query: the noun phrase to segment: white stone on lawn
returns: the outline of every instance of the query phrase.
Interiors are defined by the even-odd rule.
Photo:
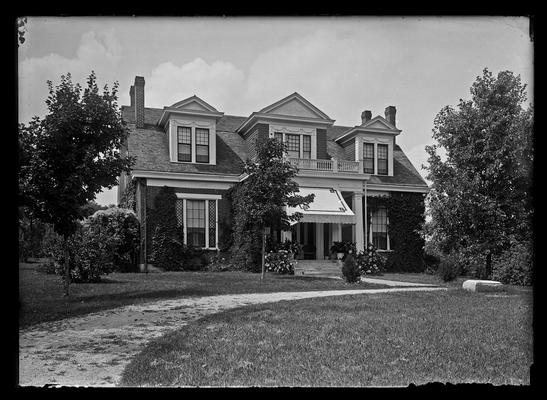
[[[463,289],[474,292],[480,292],[499,291],[503,289],[503,285],[501,282],[490,280],[467,280],[463,282]]]

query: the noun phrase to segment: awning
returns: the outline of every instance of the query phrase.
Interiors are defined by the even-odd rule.
[[[287,214],[291,215],[298,211],[305,216],[298,222],[326,223],[355,224],[355,215],[344,200],[341,194],[338,190],[331,188],[322,188],[300,187],[299,195],[305,196],[311,194],[315,195],[314,199],[305,210],[300,206],[295,208],[291,207],[287,207]],[[292,226],[297,222],[291,222]]]

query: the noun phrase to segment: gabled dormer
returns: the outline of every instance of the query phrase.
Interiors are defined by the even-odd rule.
[[[225,114],[216,110],[217,109],[195,95],[178,102],[168,107],[164,107],[163,112],[157,124],[163,128],[168,137],[169,147],[169,157],[171,162],[206,164],[216,165],[216,122]]]
[[[252,158],[254,144],[256,140],[268,137],[277,138],[288,145],[288,157],[302,159],[327,159],[327,145],[326,128],[332,125],[334,121],[298,93],[296,92],[264,108],[257,112],[253,112],[236,130],[249,144]]]
[[[394,106],[390,106],[385,109],[385,117],[378,115],[372,119],[372,113],[367,110],[361,114],[362,124],[351,128],[334,140],[343,147],[347,158],[357,161],[363,161],[363,172],[375,175],[393,176],[393,153],[395,141],[395,137],[401,133],[401,130],[397,129],[395,121],[396,109]]]

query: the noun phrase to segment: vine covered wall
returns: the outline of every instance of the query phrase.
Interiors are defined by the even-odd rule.
[[[421,193],[392,192],[390,196],[380,197],[367,197],[368,216],[368,226],[370,226],[370,214],[379,207],[386,207],[388,215],[388,232],[391,252],[387,252],[387,271],[394,272],[423,272],[425,268],[423,260],[423,254],[425,242],[420,232],[425,221],[425,195]]]

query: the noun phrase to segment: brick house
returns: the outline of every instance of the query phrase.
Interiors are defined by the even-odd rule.
[[[134,179],[136,186],[136,211],[141,222],[145,221],[147,211],[153,206],[153,201],[162,186],[174,187],[177,197],[177,223],[183,231],[186,244],[213,250],[221,249],[224,238],[230,234],[230,205],[225,192],[243,178],[243,161],[254,156],[256,141],[269,137],[281,139],[288,145],[288,159],[300,168],[297,179],[302,194],[315,193],[315,200],[304,213],[304,218],[287,232],[272,232],[279,240],[294,239],[304,246],[306,259],[323,260],[329,256],[333,241],[355,241],[358,250],[362,250],[367,242],[374,243],[378,249],[388,252],[394,251],[390,238],[389,210],[384,207],[369,209],[368,205],[374,198],[392,196],[396,194],[421,194],[421,200],[428,191],[427,185],[395,141],[402,131],[396,127],[396,109],[392,106],[385,108],[385,116],[372,116],[371,111],[363,111],[360,124],[352,127],[335,125],[333,120],[299,94],[294,93],[247,116],[226,115],[195,95],[162,109],[145,107],[145,79],[137,76],[130,90],[131,105],[122,107],[122,116],[130,130],[129,138],[122,151],[137,158],[130,176],[121,175],[118,193],[118,202],[130,179]],[[143,228],[141,263],[149,258],[151,235]]]

